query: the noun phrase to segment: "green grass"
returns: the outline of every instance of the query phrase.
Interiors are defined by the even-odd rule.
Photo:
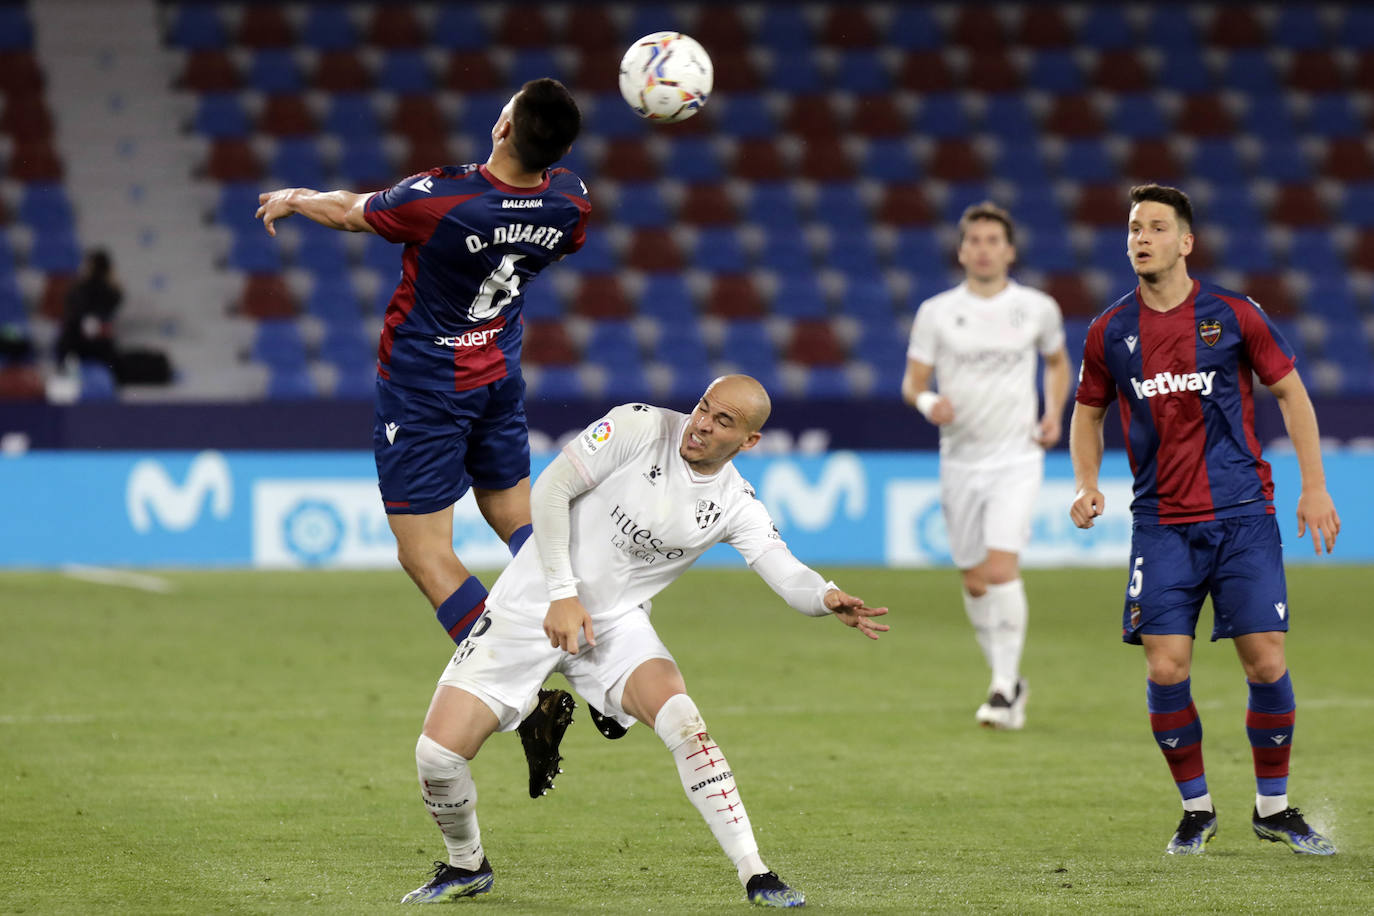
[[[1334,859],[1303,858],[1253,836],[1247,823],[1254,789],[1244,728],[1244,680],[1229,643],[1198,643],[1193,690],[1205,724],[1209,784],[1220,811],[1220,832],[1203,857],[1176,860],[1161,853],[1180,813],[1176,794],[1147,730],[1141,651],[1118,643],[1122,570],[1028,572],[1033,624],[1024,669],[1034,688],[1026,731],[986,733],[971,722],[987,678],[949,571],[825,570],[852,591],[893,608],[891,634],[874,644],[832,622],[795,615],[749,572],[692,571],[656,602],[654,619],[685,673],[689,689],[736,772],[767,862],[808,894],[809,907],[837,913],[1369,912],[1374,905],[1374,724],[1367,611],[1374,570],[1334,566],[1290,571],[1295,633],[1289,651],[1300,706],[1291,796],[1342,848]],[[175,572],[169,595],[85,583],[51,574],[0,574],[0,913],[267,913],[388,911],[441,854],[441,839],[418,801],[412,751],[425,707],[450,650],[412,585],[399,573]],[[550,797],[531,802],[517,740],[497,735],[475,761],[484,841],[498,872],[493,893],[454,905],[486,913],[745,912],[734,873],[683,794],[662,744],[642,726],[614,744],[599,737],[581,711],[564,744],[566,772]]]

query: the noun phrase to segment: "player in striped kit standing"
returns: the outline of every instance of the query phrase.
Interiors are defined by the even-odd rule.
[[[1231,638],[1250,687],[1246,721],[1258,790],[1251,825],[1260,838],[1287,844],[1294,852],[1330,856],[1336,848],[1287,803],[1287,783],[1296,704],[1284,652],[1290,618],[1270,469],[1255,432],[1252,373],[1277,397],[1303,478],[1296,513],[1300,538],[1310,528],[1315,551],[1332,551],[1341,523],[1325,484],[1316,416],[1288,344],[1252,298],[1189,277],[1186,260],[1193,247],[1193,214],[1188,196],[1174,188],[1145,184],[1131,189],[1127,250],[1140,284],[1094,320],[1088,331],[1070,436],[1077,491],[1070,513],[1077,527],[1089,528],[1106,507],[1097,483],[1103,452],[1102,428],[1108,404],[1117,400],[1134,478],[1132,557],[1123,610],[1123,641],[1144,646],[1148,674],[1147,698],[1152,730],[1182,797],[1184,814],[1166,852],[1200,854],[1218,827],[1203,765],[1201,723],[1191,696],[1190,673],[1196,628],[1203,600],[1210,594],[1214,609],[1212,639]]]

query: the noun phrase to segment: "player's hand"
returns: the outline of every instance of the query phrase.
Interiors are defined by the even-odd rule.
[[[940,396],[932,408],[929,417],[930,422],[936,425],[944,425],[953,422],[955,418],[955,412],[952,404],[948,398]]]
[[[595,647],[595,642],[592,621],[578,597],[568,597],[551,602],[543,627],[552,647],[560,648],[572,655],[579,654],[579,632],[584,631],[588,647]]]
[[[890,630],[888,625],[874,622],[872,618],[888,614],[887,607],[873,608],[867,607],[862,599],[848,594],[838,589],[831,589],[825,594],[824,601],[827,608],[845,625],[857,629],[870,639],[879,639],[878,633]]]
[[[1059,441],[1062,434],[1062,422],[1059,417],[1046,415],[1038,423],[1036,441],[1043,449],[1052,449]]]
[[[1070,513],[1072,519],[1076,526],[1082,529],[1087,529],[1093,527],[1095,517],[1102,515],[1105,509],[1105,498],[1101,491],[1095,488],[1085,488],[1078,491],[1071,506]]]
[[[1325,489],[1311,491],[1305,490],[1300,494],[1297,506],[1298,534],[1302,538],[1310,525],[1315,554],[1321,555],[1323,543],[1327,554],[1332,553],[1340,527],[1340,521],[1332,499]]]
[[[259,194],[260,205],[254,217],[261,219],[268,234],[274,237],[276,233],[274,224],[276,220],[283,219],[295,212],[289,199],[296,189],[290,188],[269,192]]]

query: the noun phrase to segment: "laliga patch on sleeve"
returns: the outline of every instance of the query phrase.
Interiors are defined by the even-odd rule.
[[[614,431],[614,424],[610,418],[606,417],[591,426],[582,433],[580,441],[585,452],[589,455],[593,455],[612,438]]]

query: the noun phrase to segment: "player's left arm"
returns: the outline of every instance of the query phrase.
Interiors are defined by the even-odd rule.
[[[762,553],[751,566],[777,594],[793,608],[809,616],[822,616],[832,614],[848,627],[855,628],[871,639],[879,639],[878,633],[890,630],[888,626],[872,619],[888,614],[887,607],[869,608],[861,598],[849,594],[800,561],[784,546]]]
[[[1320,554],[1324,545],[1327,554],[1332,552],[1340,527],[1340,521],[1333,501],[1327,490],[1321,453],[1318,424],[1314,408],[1298,372],[1294,369],[1268,387],[1278,401],[1288,435],[1293,444],[1299,465],[1302,487],[1297,506],[1298,533],[1301,538],[1310,526],[1315,553]]]
[[[263,220],[264,226],[269,235],[276,236],[275,221],[299,213],[315,222],[333,229],[356,232],[377,232],[365,219],[365,206],[372,193],[357,193],[344,190],[322,192],[307,188],[286,188],[259,194],[260,206],[254,216]]]
[[[1054,448],[1062,436],[1062,418],[1070,383],[1070,363],[1066,348],[1062,346],[1057,351],[1045,357],[1044,386],[1044,412],[1039,422],[1037,441],[1044,449]]]

